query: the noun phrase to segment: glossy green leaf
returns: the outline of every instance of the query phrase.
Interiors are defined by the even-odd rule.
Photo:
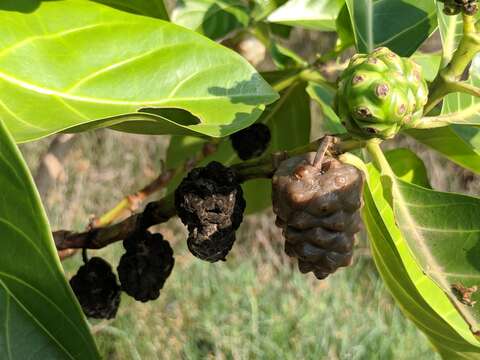
[[[267,20],[270,22],[302,27],[322,31],[335,31],[335,21],[345,1],[346,0],[290,0],[268,16]]]
[[[452,286],[456,284],[467,287],[477,286],[480,282],[480,228],[478,219],[480,219],[480,199],[464,195],[433,191],[401,181],[397,180],[393,198],[395,217],[402,234],[425,273],[439,285],[450,298],[470,326],[473,332],[479,332],[480,308],[472,303],[480,300],[480,294],[474,293],[470,299],[462,300],[462,295],[454,292]]]
[[[136,14],[158,18],[159,19],[168,20],[169,18],[164,2],[164,0],[90,0],[92,1],[113,7],[120,10],[130,12]]]
[[[437,26],[436,11],[435,0],[426,0],[422,1],[414,0],[346,0],[352,21],[357,48],[360,53],[367,53],[378,47],[385,46],[402,56],[409,56],[414,53],[423,42],[427,39]]]
[[[145,132],[171,133],[173,128],[179,133],[196,133],[214,136],[225,136],[251,124],[259,117],[266,104],[275,100],[277,95],[255,70],[239,55],[194,32],[164,21],[119,11],[93,2],[78,0],[43,2],[34,12],[24,13],[0,10],[0,93],[9,95],[0,98],[0,115],[17,141],[29,141],[60,131],[94,122],[91,126],[102,126],[101,119],[105,119],[104,127],[116,124],[119,130],[124,114],[129,114],[125,120],[143,120],[139,125],[148,125]],[[191,113],[197,122],[184,124],[172,119],[141,114],[143,108],[179,108]]]
[[[172,13],[172,21],[178,24],[203,34],[213,39],[218,39],[224,37],[232,31],[237,29],[246,27],[249,22],[249,10],[244,1],[240,0],[177,0],[176,5]]]
[[[251,15],[255,20],[262,20],[275,10],[280,6],[284,4],[287,0],[254,0],[253,3],[254,3]]]
[[[461,39],[463,34],[463,23],[461,14],[453,16],[444,14],[443,9],[444,5],[438,1],[437,5],[438,9],[437,13],[438,19],[439,30],[442,42],[443,54],[443,65],[445,65],[449,62]],[[480,15],[478,12],[476,16],[480,20]]]
[[[346,130],[342,124],[340,119],[333,109],[333,103],[335,95],[332,89],[327,88],[318,84],[310,82],[307,88],[307,92],[310,96],[320,107],[321,111],[322,109],[323,117],[320,124],[322,133],[333,134],[337,134],[346,133]]]
[[[398,148],[386,152],[385,155],[396,176],[401,180],[421,186],[425,188],[430,188],[430,184],[425,165],[421,159],[416,154],[410,150],[405,148]]]
[[[424,144],[434,149],[441,154],[452,161],[476,173],[480,173],[480,128],[477,126],[455,125],[441,128],[420,130],[409,130],[408,134]],[[460,117],[455,121],[459,124],[465,124],[480,125],[480,101],[476,98],[466,94],[454,93],[447,96],[444,100],[443,105],[442,114],[447,114],[455,112],[467,112],[471,115],[463,119]],[[468,82],[473,85],[480,86],[480,56],[477,56],[474,60],[470,69],[470,76]]]
[[[411,251],[396,224],[392,208],[388,200],[392,184],[388,185],[388,178],[383,178],[373,165],[365,166],[360,159],[350,155],[344,160],[355,164],[365,171],[367,179],[364,194],[364,206],[362,210],[362,217],[368,233],[370,245],[376,266],[385,283],[407,317],[411,319],[421,331],[426,334],[438,352],[446,359],[480,359],[480,344],[471,331],[468,325],[440,287],[426,275],[416,261]]]
[[[47,219],[31,177],[20,153],[0,120],[0,186],[1,190],[0,215],[0,313],[0,359],[99,359],[95,344],[83,315],[64,276],[56,251]]]
[[[340,11],[337,17],[336,22],[336,27],[338,38],[337,49],[345,49],[351,46],[355,45],[355,37],[347,5],[345,4]]]
[[[466,115],[455,117],[451,120],[451,123],[457,124],[480,125],[480,98],[463,93],[453,93],[446,96],[443,101],[442,112],[443,115],[458,112]],[[470,67],[469,79],[465,82],[476,87],[480,87],[480,54],[474,58]]]
[[[277,67],[277,68],[282,69],[294,67],[305,67],[309,64],[305,60],[293,51],[279,44],[275,41],[271,41],[269,48],[272,59]]]
[[[437,151],[450,160],[476,173],[480,173],[480,131],[478,128],[463,126],[453,125],[451,126],[432,129],[412,130],[408,130],[407,133],[416,140]]]
[[[310,105],[309,98],[305,91],[305,84],[298,83],[282,92],[280,99],[276,103],[269,105],[259,121],[269,126],[272,138],[269,147],[265,152],[272,152],[280,150],[288,150],[303,145],[309,141],[310,133]],[[259,211],[271,205],[271,180],[261,179],[246,182],[243,186],[247,203],[247,214]],[[187,158],[200,150],[204,142],[187,137],[173,137],[167,155],[167,167],[176,167],[183,163]],[[229,165],[241,162],[233,149],[229,140],[225,139],[221,143],[217,152],[209,157],[198,165],[201,166],[215,159],[225,165]],[[173,191],[181,180],[181,178],[177,178],[169,184],[168,191]]]
[[[441,55],[435,54],[417,52],[410,58],[422,67],[423,76],[426,80],[430,82],[434,80],[440,68],[441,62]]]

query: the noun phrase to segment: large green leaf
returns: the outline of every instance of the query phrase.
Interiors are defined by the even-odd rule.
[[[425,39],[427,39],[437,26],[436,11],[435,0],[425,0],[421,1],[415,0],[346,0],[352,21],[358,51],[362,53],[367,53],[372,51],[375,47],[385,46],[402,56],[409,56],[415,52]]]
[[[323,115],[320,125],[323,133],[332,134],[337,134],[346,133],[347,130],[345,128],[341,123],[340,119],[333,109],[333,105],[335,94],[333,90],[319,84],[314,83],[310,82],[307,88],[307,92],[310,96],[319,106],[322,111]]]
[[[270,22],[294,26],[298,26],[323,31],[333,31],[336,29],[335,25],[335,21],[345,1],[346,0],[291,0],[269,15],[267,19]]]
[[[459,310],[470,325],[473,332],[479,332],[480,308],[474,305],[462,303],[452,289],[452,285],[456,284],[467,287],[480,285],[480,199],[464,195],[433,191],[398,180],[395,181],[396,188],[393,192],[393,200],[396,221],[405,239],[425,273],[431,278],[449,295],[451,300]],[[474,293],[470,301],[476,301],[480,299],[479,294]]]
[[[462,18],[461,14],[455,16],[445,15],[442,10],[445,5],[439,2],[437,5],[438,9],[437,13],[439,30],[441,38],[443,51],[443,63],[444,65],[448,63],[457,47],[463,35],[463,25]]]
[[[450,123],[476,125],[480,125],[480,98],[475,96],[457,92],[458,93],[453,93],[446,96],[443,101],[442,114],[445,115],[456,112],[460,112],[468,115],[461,116],[451,119]],[[480,87],[480,54],[474,58],[470,67],[469,79],[465,82],[476,87]]]
[[[455,125],[433,129],[411,130],[407,131],[408,135],[420,142],[437,151],[450,160],[476,173],[480,173],[480,132],[478,128]]]
[[[178,24],[203,34],[213,39],[218,39],[226,35],[236,29],[246,27],[249,22],[249,11],[244,1],[240,0],[177,0],[176,5],[172,13],[172,21]]]
[[[396,149],[385,152],[385,156],[390,164],[395,175],[400,179],[410,183],[416,184],[425,188],[430,188],[430,183],[428,177],[426,168],[423,162],[415,153],[408,149],[404,148],[396,148]]]
[[[0,320],[2,327],[0,334],[0,359],[100,359],[85,320],[69,286],[66,281],[56,252],[46,216],[31,177],[19,151],[0,120],[0,187],[1,191],[0,216]]]
[[[287,0],[253,0],[253,8],[251,14],[252,17],[256,20],[261,20],[268,16],[271,13],[280,6],[284,4]]]
[[[171,133],[172,129],[185,134],[198,133],[213,136],[225,136],[254,122],[260,115],[266,104],[278,98],[276,93],[241,56],[196,33],[170,23],[148,17],[134,15],[91,2],[79,0],[43,2],[34,12],[24,13],[0,10],[0,93],[5,94],[0,101],[0,115],[17,141],[33,140],[53,133],[89,123],[93,120],[106,119],[105,126],[122,123],[123,115],[131,113],[125,120],[143,120],[135,132],[140,132],[142,125],[147,125],[144,132]],[[153,115],[142,115],[143,108],[178,108],[190,112],[195,122],[181,123],[176,120]],[[102,122],[97,121],[93,125],[100,126]]]
[[[386,177],[383,178],[376,168],[372,165],[365,166],[360,159],[351,156],[343,159],[355,164],[365,171],[367,179],[364,194],[364,206],[362,210],[362,217],[368,233],[373,256],[380,274],[404,313],[427,335],[436,349],[446,359],[480,359],[480,344],[472,333],[468,325],[440,287],[426,275],[416,261],[406,241],[403,237],[395,222],[394,214],[389,202],[391,184]]]
[[[267,152],[272,152],[280,150],[288,150],[303,145],[309,141],[310,133],[310,105],[309,98],[305,90],[306,84],[298,83],[285,90],[278,101],[267,108],[259,121],[269,126],[272,138]],[[247,206],[247,213],[252,213],[261,210],[271,205],[271,180],[260,179],[249,181],[243,185]],[[190,156],[201,149],[204,142],[187,137],[173,137],[167,155],[167,168],[180,166]],[[214,160],[219,161],[225,165],[230,165],[241,161],[237,156],[229,140],[222,141],[216,154],[210,156],[198,165],[200,166]],[[181,180],[180,176],[169,184],[169,191],[173,191]]]
[[[476,173],[480,173],[480,129],[478,126],[456,125],[436,129],[414,130],[408,131],[408,134],[424,144],[434,149],[452,161]],[[460,124],[465,124],[480,125],[480,102],[477,97],[461,93],[454,93],[447,96],[443,102],[442,114],[447,115],[454,112],[467,112],[471,115],[465,118],[459,117],[458,120],[451,120]],[[477,56],[472,63],[470,70],[470,76],[468,82],[475,86],[480,86],[480,56]]]
[[[441,55],[436,54],[416,52],[411,58],[413,60],[422,67],[422,72],[423,76],[426,80],[430,82],[434,80],[440,68],[441,62]]]
[[[165,20],[169,19],[168,13],[164,4],[164,0],[90,0],[92,1],[104,4],[118,9],[124,11],[130,12],[136,14],[153,17]]]

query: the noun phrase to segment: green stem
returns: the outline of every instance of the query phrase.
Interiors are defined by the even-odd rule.
[[[451,124],[475,125],[479,125],[478,121],[467,121],[480,112],[480,103],[477,103],[463,110],[445,115],[426,117],[422,118],[420,122],[414,128],[420,129],[424,129],[440,127],[447,126]]]
[[[304,70],[299,74],[300,79],[307,82],[312,82],[323,86],[328,88],[333,91],[337,92],[337,87],[335,83],[328,82],[320,73],[320,72],[314,69],[309,68]]]
[[[370,156],[375,167],[380,170],[383,175],[387,175],[393,177],[394,177],[394,173],[387,160],[383,152],[380,147],[381,140],[376,139],[372,139],[367,142],[366,148]]]
[[[459,91],[459,88],[466,89],[465,87],[457,84],[463,73],[474,57],[480,50],[480,35],[477,30],[475,24],[475,18],[472,16],[463,15],[463,36],[449,64],[439,72],[437,76],[430,86],[429,97],[428,101],[425,107],[424,114],[428,114],[442,99],[446,95],[452,92]]]
[[[264,178],[268,178],[272,176],[275,170],[277,165],[272,159],[277,154],[267,154],[259,158],[232,165],[231,167],[238,175],[241,181],[245,181],[253,179]],[[346,135],[340,135],[336,137],[340,139],[340,141],[332,145],[331,149],[333,153],[338,154],[365,147],[366,141],[351,138]],[[309,152],[315,152],[321,144],[323,137],[310,143],[291,150],[278,153],[280,158],[286,158],[291,157]]]

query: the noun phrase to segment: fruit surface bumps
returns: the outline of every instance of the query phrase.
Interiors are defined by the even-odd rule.
[[[93,257],[86,263],[80,267],[76,275],[71,278],[70,284],[86,316],[91,318],[106,319],[114,318],[118,309],[120,301],[120,288],[110,265],[104,259],[97,257]]]
[[[282,228],[285,239],[285,250],[288,256],[297,258],[300,271],[304,273],[313,272],[318,279],[322,279],[334,272],[340,267],[347,266],[351,263],[354,243],[354,234],[359,230],[361,223],[359,211],[362,204],[363,173],[356,168],[329,157],[325,158],[320,169],[311,165],[315,157],[315,153],[308,153],[303,155],[288,159],[281,163],[272,180],[273,192],[272,198],[274,211],[277,216],[276,225]]]
[[[347,68],[340,77],[336,103],[337,112],[348,131],[353,135],[360,138],[370,138],[375,137],[386,139],[394,137],[401,129],[414,127],[420,120],[423,114],[423,109],[428,99],[428,87],[423,77],[421,67],[413,61],[407,58],[403,58],[383,46],[368,54],[357,54],[352,57]]]
[[[168,241],[164,240],[162,234],[152,234],[146,230],[142,232],[136,233],[123,241],[123,245],[127,252],[121,258],[117,270],[122,288],[127,294],[133,297],[138,301],[145,302],[156,299],[160,296],[160,292],[171,273],[175,263],[173,255],[173,251]]]
[[[183,180],[175,192],[175,204],[178,215],[183,223],[187,226],[189,233],[187,244],[192,254],[200,259],[212,262],[223,260],[231,249],[235,240],[235,233],[242,221],[246,203],[243,197],[243,191],[233,171],[219,162],[213,161],[206,166],[193,169]]]

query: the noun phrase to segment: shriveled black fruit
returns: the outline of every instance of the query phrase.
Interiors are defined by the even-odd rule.
[[[323,279],[341,267],[350,265],[352,258],[354,239],[354,234],[359,231],[361,223],[359,213],[362,203],[363,173],[353,166],[342,163],[336,159],[327,156],[319,167],[312,166],[316,153],[310,153],[288,159],[281,163],[272,180],[273,188],[272,198],[273,209],[277,216],[276,224],[281,227],[286,241],[285,248],[287,255],[297,258],[300,271],[304,273],[313,272],[318,279]]]
[[[164,240],[162,234],[153,234],[146,231],[134,235],[124,240],[124,247],[127,251],[121,258],[120,262],[117,268],[122,289],[129,295],[133,297],[138,301],[146,302],[150,300],[154,300],[158,298],[165,282],[171,273],[174,265],[173,251],[168,242]]]
[[[97,257],[93,257],[85,264],[80,267],[76,275],[71,278],[70,284],[87,317],[102,319],[110,319],[115,317],[120,303],[120,287],[117,283],[115,275],[112,271],[110,264],[101,258]]]
[[[240,159],[247,160],[262,155],[269,145],[271,138],[270,128],[262,123],[256,123],[248,127],[231,135],[230,136],[232,146],[237,153]]]
[[[203,167],[193,169],[183,180],[175,192],[175,205],[178,214],[183,223],[187,226],[189,233],[187,244],[192,254],[201,259],[211,262],[223,260],[231,249],[235,240],[235,233],[243,219],[243,213],[246,205],[241,188],[233,171],[219,163],[214,161]]]
[[[478,11],[478,0],[438,0],[444,3],[444,7],[443,12],[447,15],[456,15],[462,12],[467,15],[475,15]]]

